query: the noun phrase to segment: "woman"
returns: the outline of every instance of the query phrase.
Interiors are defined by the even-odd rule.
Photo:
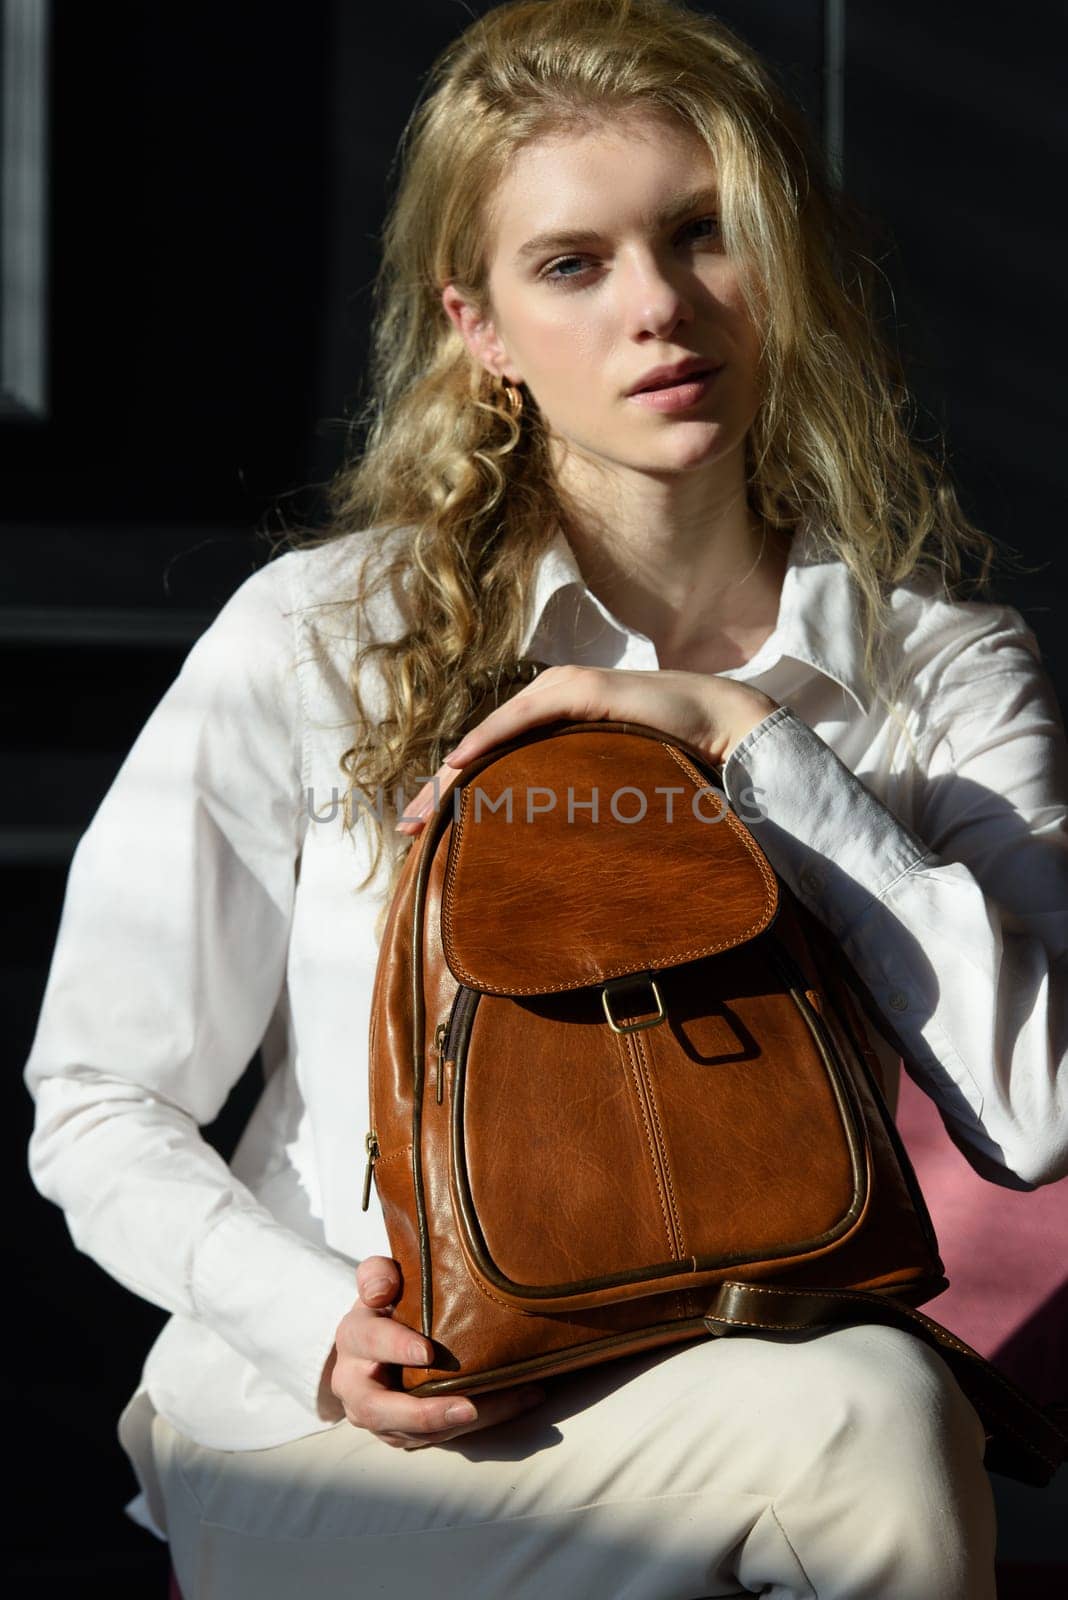
[[[1053,978],[1068,945],[1065,748],[1051,690],[1015,611],[949,597],[964,556],[987,548],[903,426],[903,407],[805,135],[752,55],[719,25],[661,0],[523,0],[474,23],[440,61],[410,130],[383,249],[369,446],[337,483],[335,538],[289,552],[245,583],[190,655],[79,847],[27,1082],[38,1101],[31,1164],[39,1190],[64,1207],[75,1240],[127,1286],[173,1312],[119,1426],[187,1598],[350,1593],[678,1597],[750,1593],[961,1600],[993,1595],[993,1522],[979,1421],[939,1358],[905,1334],[875,1327],[708,1342],[555,1380],[543,1392],[418,1399],[392,1386],[391,1364],[427,1361],[426,1341],[389,1315],[400,1284],[378,1212],[359,1213],[360,1134],[367,1125],[365,1038],[378,929],[406,847],[452,773],[497,741],[556,717],[634,719],[688,740],[722,766],[728,795],[761,794],[761,844],[785,880],[834,929],[971,1161],[996,1182],[1034,1186],[1066,1170],[1064,999]],[[267,1087],[229,1168],[199,1138],[262,1038]],[[552,668],[492,711],[494,679],[525,655]],[[421,790],[397,828],[375,816],[381,796]]]

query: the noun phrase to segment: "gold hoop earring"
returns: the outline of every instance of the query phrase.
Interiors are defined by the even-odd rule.
[[[521,420],[523,409],[523,396],[521,390],[507,380],[501,378],[498,392],[502,399],[506,413],[517,423]]]

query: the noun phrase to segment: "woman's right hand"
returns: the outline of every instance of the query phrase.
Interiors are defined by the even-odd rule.
[[[544,1399],[541,1391],[529,1387],[492,1391],[472,1398],[453,1394],[422,1397],[407,1394],[392,1385],[391,1366],[428,1366],[434,1358],[430,1342],[419,1333],[393,1319],[390,1308],[401,1291],[401,1274],[396,1261],[375,1255],[362,1261],[357,1270],[358,1300],[338,1325],[332,1369],[329,1363],[324,1377],[349,1422],[398,1448],[411,1449],[442,1443],[464,1433],[483,1429],[519,1415]]]

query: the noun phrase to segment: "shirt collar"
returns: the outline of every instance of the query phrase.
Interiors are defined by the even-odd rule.
[[[829,555],[810,526],[802,525],[792,539],[782,590],[778,619],[773,632],[748,663],[728,675],[745,681],[766,672],[785,656],[804,663],[846,690],[864,713],[870,711],[873,691],[864,671],[861,611],[856,585],[844,562]],[[612,616],[587,586],[566,537],[559,529],[538,564],[522,649],[525,655],[552,597],[562,590],[574,587],[623,635],[630,631]]]

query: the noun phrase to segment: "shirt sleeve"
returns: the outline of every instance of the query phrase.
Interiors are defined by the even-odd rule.
[[[978,1172],[1010,1187],[1033,1187],[1068,1174],[1068,1002],[1068,753],[1054,691],[1018,619],[977,643],[962,646],[913,708],[914,802],[908,827],[786,705],[777,709],[740,741],[728,760],[723,778],[732,803],[752,824],[766,853],[787,884],[830,927],[869,992],[887,1036],[900,1048],[909,1071],[938,1104],[948,1130]]]
[[[354,1264],[279,1224],[203,1138],[198,1128],[215,1117],[264,1036],[284,983],[290,922],[303,830],[302,743],[295,623],[289,590],[295,556],[290,554],[247,579],[191,651],[177,679],[143,729],[75,852],[40,1018],[24,1077],[36,1108],[28,1161],[37,1190],[62,1208],[74,1243],[133,1293],[209,1326],[316,1417],[320,1379],[337,1324],[356,1297]]]

